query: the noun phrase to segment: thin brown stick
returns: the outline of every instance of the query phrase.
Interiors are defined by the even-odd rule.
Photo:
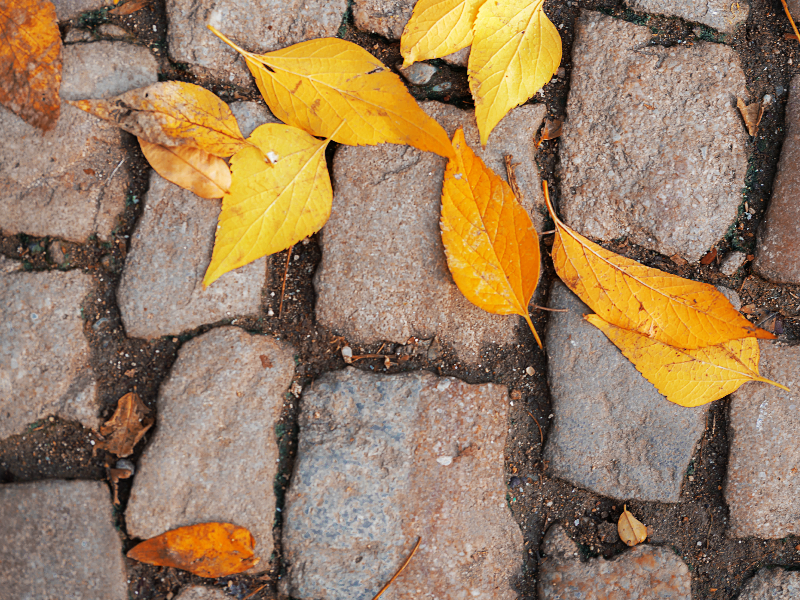
[[[800,33],[797,28],[787,5],[786,0],[781,0],[786,14],[794,31],[796,37],[800,42]]]
[[[523,198],[523,194],[519,187],[515,174],[515,167],[520,163],[512,163],[512,155],[504,155],[505,166],[507,172],[508,182],[517,200],[522,204]]]
[[[269,584],[264,584],[258,588],[254,591],[249,594],[245,597],[244,596],[243,600],[248,600],[260,591],[265,588]]]
[[[286,263],[285,268],[279,306],[279,319],[282,315],[282,309],[287,278],[289,265],[293,249],[293,244],[289,249],[287,253]]]
[[[526,410],[527,414],[533,419],[539,429],[540,435],[541,444],[543,445],[544,440],[543,437],[543,432],[541,427],[539,424],[537,419],[530,412]]]
[[[568,312],[568,309],[556,309],[542,306],[534,304],[533,306],[535,309],[552,312]]]
[[[378,593],[374,596],[373,600],[377,600],[383,593],[394,581],[402,572],[410,562],[417,550],[421,542],[421,537],[419,537],[415,545],[410,554],[395,574]]]

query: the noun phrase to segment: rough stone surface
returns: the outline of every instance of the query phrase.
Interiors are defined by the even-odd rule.
[[[635,368],[602,333],[583,319],[583,315],[593,312],[557,280],[551,290],[550,307],[560,309],[568,309],[568,313],[551,313],[545,338],[548,351],[548,373],[554,416],[553,429],[547,441],[545,456],[551,474],[597,493],[615,498],[668,502],[679,502],[682,481],[695,447],[704,430],[707,407],[688,409],[667,401]]]
[[[64,100],[76,100],[88,98],[108,98],[132,89],[146,86],[158,82],[158,65],[155,58],[146,47],[117,41],[101,41],[87,44],[72,44],[64,47],[63,52],[64,61],[63,78],[60,94]]]
[[[354,0],[353,13],[355,26],[359,29],[380,35],[390,39],[401,39],[404,28],[411,16],[416,0]]]
[[[257,53],[271,51],[314,38],[335,37],[342,23],[347,7],[347,0],[167,0],[168,42],[170,57],[176,61],[215,71],[235,82],[250,84],[252,79],[243,59],[206,28],[210,23],[246,50]]]
[[[522,562],[522,536],[507,507],[503,468],[503,451],[506,437],[507,397],[504,385],[470,385],[453,378],[440,378],[425,372],[386,376],[350,369],[322,376],[303,395],[297,463],[287,498],[283,539],[285,560],[290,564],[283,591],[298,599],[370,599],[405,559],[419,536],[423,539],[415,558],[386,594],[391,600],[429,598],[448,600],[467,598],[505,600],[517,598],[508,581],[519,573]]]
[[[128,600],[127,580],[121,542],[114,525],[111,500],[107,486],[100,482],[51,480],[20,484],[5,484],[0,487],[0,577],[2,598],[28,600]]]
[[[775,539],[800,534],[800,449],[796,441],[800,435],[800,394],[797,390],[800,383],[800,347],[786,347],[773,342],[759,342],[761,353],[759,371],[763,377],[779,382],[793,390],[792,394],[765,383],[747,383],[732,395],[729,426],[730,455],[725,492],[731,520],[729,532],[734,537],[754,537]]]
[[[229,104],[230,108],[237,120],[240,130],[244,137],[249,137],[255,129],[261,125],[268,123],[281,123],[278,119],[274,117],[266,106],[257,102],[249,101],[239,101]]]
[[[416,62],[405,68],[400,68],[400,72],[403,77],[413,85],[424,85],[428,83],[437,71],[437,68],[425,62]]]
[[[456,66],[467,67],[471,48],[467,47],[452,54],[443,57],[443,60],[448,63]]]
[[[783,144],[772,196],[767,211],[766,217],[759,230],[757,254],[753,267],[758,274],[770,280],[783,283],[800,284],[800,212],[800,204],[796,201],[800,193],[800,75],[794,77],[790,85],[790,93],[786,111],[786,137]],[[799,5],[793,14],[800,14]]]
[[[230,600],[231,596],[227,595],[222,589],[200,586],[194,586],[183,589],[174,600]]]
[[[111,4],[111,0],[51,0],[55,6],[58,20],[63,21],[74,19],[78,17],[85,12],[100,9]]]
[[[445,159],[404,146],[386,144],[375,147],[343,147],[337,150],[333,163],[334,197],[332,214],[322,233],[323,256],[314,282],[318,293],[316,312],[319,322],[356,342],[369,343],[385,339],[404,344],[411,335],[426,339],[438,334],[442,341],[453,346],[463,361],[476,362],[483,343],[514,343],[519,317],[491,315],[471,304],[454,285],[446,263],[439,227],[441,193]],[[544,106],[525,106],[512,110],[493,132],[485,152],[477,152],[498,175],[505,177],[504,154],[510,154],[517,163],[516,176],[524,195],[523,203],[541,232],[541,189],[534,156],[533,137],[545,113]],[[451,134],[462,125],[468,142],[476,151],[480,146],[473,113],[430,101],[422,106]]]
[[[745,586],[737,600],[795,600],[800,597],[800,573],[788,571],[778,568],[774,569],[762,568]]]
[[[267,568],[273,545],[272,530],[275,513],[274,483],[278,454],[274,426],[282,410],[283,397],[290,385],[294,370],[293,349],[268,337],[248,334],[237,328],[224,326],[185,343],[168,378],[161,388],[158,400],[158,426],[140,461],[126,515],[128,531],[131,536],[146,539],[177,527],[211,521],[231,522],[249,529],[257,541],[256,551],[263,561],[257,568]]]
[[[562,216],[570,226],[591,237],[607,240],[626,236],[635,243],[669,256],[678,254],[691,261],[698,261],[735,220],[747,167],[747,135],[735,105],[735,97],[746,97],[745,79],[737,54],[725,45],[699,42],[689,47],[647,47],[652,34],[648,28],[584,10],[576,21],[572,76],[564,132],[561,138]]]
[[[743,266],[746,261],[747,257],[746,253],[737,251],[735,251],[728,254],[722,261],[720,268],[720,272],[727,276],[732,276],[737,272],[739,268]]]
[[[637,11],[667,15],[681,18],[688,21],[697,22],[727,33],[733,33],[737,27],[746,21],[749,14],[749,0],[744,0],[736,3],[732,3],[725,0],[626,0],[627,5]]]
[[[89,365],[90,349],[83,332],[81,305],[92,287],[90,276],[78,271],[33,273],[16,272],[0,275],[0,439],[23,432],[27,425],[49,415],[57,415],[65,419],[77,420],[87,427],[99,426],[94,374]]]
[[[560,541],[554,553],[548,553],[548,543],[542,548],[549,558],[541,563],[538,587],[539,597],[543,600],[578,600],[608,598],[616,600],[691,600],[691,578],[687,565],[669,548],[640,545],[611,560],[596,558],[582,563],[577,551],[578,547],[568,539],[560,526],[556,525],[549,530],[546,537],[553,538],[557,537]],[[564,551],[568,545],[564,538],[570,542],[574,552]],[[560,534],[552,534],[553,529],[561,530]]]
[[[226,318],[257,313],[261,303],[261,292],[265,283],[266,259],[261,259],[228,273],[204,290],[202,281],[211,257],[217,221],[221,205],[220,201],[202,199],[152,173],[148,192],[144,199],[144,210],[133,236],[118,292],[118,300],[125,329],[129,336],[149,339],[166,335],[172,335]]]

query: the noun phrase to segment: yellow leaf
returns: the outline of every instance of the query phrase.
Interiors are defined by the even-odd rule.
[[[452,156],[452,148],[446,133],[440,125],[422,111],[399,78],[368,52],[355,44],[335,38],[326,38],[307,41],[263,55],[257,55],[241,49],[210,25],[210,30],[243,55],[260,91],[274,115],[285,123],[298,127],[313,135],[350,145],[373,145],[381,143],[406,144],[447,157]]]
[[[0,103],[31,125],[46,131],[54,128],[60,112],[59,90],[61,81],[61,36],[58,25],[55,8],[52,2],[39,0],[6,0],[0,4],[0,90]]]
[[[404,58],[404,68],[417,61],[439,58],[443,57],[469,46],[473,39],[473,27],[479,7],[487,0],[419,0],[414,7],[412,15],[404,30],[401,39],[401,54]]]
[[[510,186],[489,169],[473,152],[466,143],[462,129],[458,129],[452,141],[456,156],[448,162],[444,178],[442,201],[441,232],[449,269],[459,289],[472,303],[489,312],[496,314],[520,314],[527,322],[540,348],[542,344],[526,309],[538,282],[540,271],[540,254],[538,236],[528,214],[515,198]]]
[[[604,249],[571,229],[558,219],[550,202],[547,183],[543,182],[546,205],[557,227],[551,255],[556,273],[576,295],[604,320],[624,329],[631,330],[678,348],[693,349],[720,344],[730,340],[748,337],[774,340],[774,335],[755,326],[741,316],[725,297],[711,285],[682,278],[648,267]]]
[[[596,315],[585,315],[586,320],[603,332],[635,366],[638,371],[670,401],[685,407],[696,407],[725,397],[749,381],[757,381],[771,384],[789,391],[786,387],[762,377],[757,373],[760,353],[757,340],[753,337],[727,341],[721,344],[688,350],[673,347],[638,333],[617,327],[605,321]]]
[[[256,565],[261,560],[254,556],[255,539],[247,529],[227,523],[215,523],[211,522],[193,525],[174,529],[140,543],[127,553],[127,557],[144,563],[181,569],[206,578],[216,578],[240,573]]]
[[[113,122],[119,127],[149,142],[166,146],[178,146],[187,145],[199,148],[218,157],[228,157],[247,145],[239,129],[236,119],[228,106],[213,93],[199,86],[184,82],[171,81],[157,83],[143,88],[139,88],[109,99],[83,100],[69,103],[100,118]]]
[[[231,181],[231,173],[225,161],[200,149],[187,146],[163,146],[159,144],[154,144],[138,138],[143,154],[155,171],[167,180],[188,190],[203,198],[221,198],[230,187]]]
[[[492,130],[511,109],[527,101],[552,78],[560,65],[562,54],[562,45],[558,31],[543,12],[543,0],[493,0],[483,4],[478,12],[474,28],[474,37],[468,65],[469,84],[475,103],[476,117],[481,139],[481,144],[485,146]]]
[[[647,531],[645,526],[633,516],[626,506],[618,522],[618,531],[620,539],[629,546],[634,546],[644,541],[647,537]]]
[[[248,139],[253,145],[242,150],[231,158],[232,183],[229,191],[224,197],[211,262],[204,277],[204,286],[208,286],[223,274],[265,256],[286,249],[322,228],[330,215],[332,199],[332,189],[325,159],[325,149],[329,140],[321,141],[294,127],[278,124],[267,124],[258,127]]]

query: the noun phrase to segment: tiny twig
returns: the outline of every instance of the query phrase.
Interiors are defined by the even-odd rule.
[[[508,181],[514,195],[521,204],[523,200],[523,195],[520,189],[516,178],[514,169],[519,163],[512,163],[512,155],[504,155],[505,165],[507,173]]]
[[[395,574],[378,593],[374,596],[373,600],[377,600],[383,593],[394,581],[402,572],[410,562],[417,550],[421,542],[421,537],[419,537],[415,545],[410,554]]]
[[[536,309],[552,312],[568,312],[568,309],[556,309],[542,306],[535,304],[532,306]]]
[[[393,358],[397,359],[397,355],[369,354],[363,355],[355,355],[351,357],[351,360],[354,361],[362,359],[379,358],[387,358],[391,359]]]
[[[543,436],[543,432],[541,427],[539,424],[537,419],[530,412],[526,410],[527,414],[533,419],[539,429],[540,435],[541,445],[543,445],[544,441]]]
[[[245,597],[244,596],[243,600],[247,600],[256,594],[267,586],[269,584],[264,584],[258,588],[253,592],[252,592]]]
[[[800,42],[800,33],[797,28],[787,5],[786,0],[781,0],[786,14],[794,31],[796,37]]]
[[[541,236],[553,234],[557,231],[554,229],[553,230],[549,230],[541,233]]]
[[[282,287],[280,299],[279,310],[279,319],[282,315],[282,309],[287,278],[289,265],[293,249],[293,245],[288,249],[285,268]]]

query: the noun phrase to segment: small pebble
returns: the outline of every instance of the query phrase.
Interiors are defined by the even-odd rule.
[[[447,466],[451,464],[452,464],[453,458],[450,456],[441,456],[436,459],[439,464],[443,466]]]
[[[353,352],[351,347],[345,346],[341,349],[341,353],[346,364],[351,364],[352,362]]]
[[[535,373],[534,367],[528,366],[525,371],[528,376],[533,376]]]

